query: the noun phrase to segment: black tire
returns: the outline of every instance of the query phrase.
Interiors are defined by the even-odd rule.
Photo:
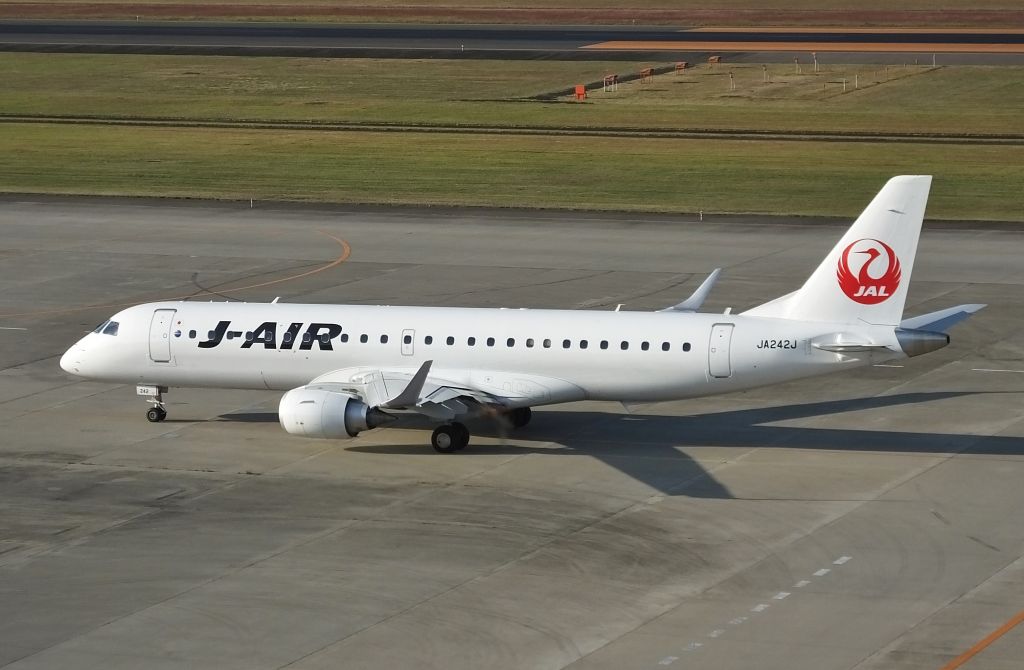
[[[457,431],[457,450],[463,450],[468,446],[470,439],[470,433],[467,427],[463,424],[457,422],[450,425]]]
[[[149,422],[159,422],[163,421],[166,417],[166,411],[161,408],[153,407],[146,411],[146,417]]]
[[[432,433],[431,442],[434,449],[439,453],[452,453],[458,450],[460,442],[459,439],[460,435],[458,429],[454,427],[457,424],[446,424],[437,427]]]
[[[529,424],[532,417],[532,410],[528,407],[524,407],[520,408],[516,408],[509,413],[509,418],[513,428],[522,428]]]

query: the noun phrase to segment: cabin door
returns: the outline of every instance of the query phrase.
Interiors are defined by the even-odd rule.
[[[170,340],[170,334],[176,309],[156,309],[151,320],[149,340],[149,349],[151,361],[165,363],[171,361]]]

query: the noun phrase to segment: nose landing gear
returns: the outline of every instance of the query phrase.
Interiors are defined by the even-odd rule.
[[[162,394],[168,391],[167,387],[147,385],[139,385],[136,387],[137,395],[146,397],[152,406],[146,411],[146,417],[149,422],[161,422],[165,420],[167,416],[167,412],[163,403]]]

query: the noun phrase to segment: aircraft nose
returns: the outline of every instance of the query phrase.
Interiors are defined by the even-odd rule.
[[[76,343],[76,345],[68,349],[63,355],[60,360],[60,365],[61,369],[70,374],[78,374],[79,372],[81,348]]]

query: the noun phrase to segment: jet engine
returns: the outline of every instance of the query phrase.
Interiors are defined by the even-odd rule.
[[[355,436],[362,431],[374,428],[395,418],[380,410],[370,407],[353,395],[321,388],[303,386],[289,391],[282,398],[279,405],[279,421],[286,432],[293,435],[315,438],[335,438],[347,439]]]
[[[950,338],[948,334],[930,331],[896,328],[895,333],[898,342],[904,353],[909,357],[913,357],[934,351],[950,344]]]

